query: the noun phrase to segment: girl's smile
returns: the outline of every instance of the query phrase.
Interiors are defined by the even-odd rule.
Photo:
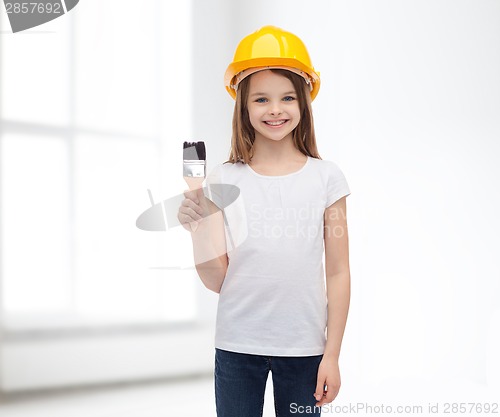
[[[274,129],[282,127],[287,121],[288,123],[288,119],[280,119],[278,120],[272,120],[264,121],[265,124]]]

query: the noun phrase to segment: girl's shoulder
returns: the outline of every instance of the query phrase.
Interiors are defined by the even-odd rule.
[[[246,165],[245,163],[241,161],[234,162],[228,161],[224,161],[226,162],[219,163],[217,167],[218,170],[224,172],[235,172],[244,169]]]
[[[230,161],[226,161],[217,164],[210,170],[207,176],[207,181],[211,183],[219,183],[223,182],[224,175],[228,179],[232,173],[243,168],[246,164],[239,162],[233,163]]]
[[[340,169],[340,168],[336,161],[334,161],[330,159],[321,159],[313,157],[310,157],[310,161],[312,165],[316,167],[318,169],[327,172]]]
[[[316,167],[315,175],[325,179],[330,183],[342,182],[346,181],[345,176],[343,169],[338,162],[330,159],[325,159],[311,158],[312,165]]]

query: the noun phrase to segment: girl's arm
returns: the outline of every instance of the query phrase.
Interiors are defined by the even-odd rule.
[[[206,288],[219,293],[228,268],[228,259],[226,251],[225,231],[222,212],[211,200],[198,193],[198,197],[201,198],[201,206],[207,210],[209,215],[203,219],[196,231],[191,233],[193,248],[193,253],[197,272]]]
[[[324,227],[326,279],[328,306],[327,333],[327,340],[322,361],[318,371],[318,378],[315,396],[318,401],[318,406],[331,402],[337,395],[340,388],[340,374],[338,364],[342,340],[347,320],[350,300],[350,277],[346,204],[346,197],[343,197],[327,208],[324,217]],[[324,390],[324,385],[327,385],[327,391]]]
[[[328,308],[327,340],[324,355],[338,359],[340,354],[341,344],[347,319],[350,300],[350,276],[347,219],[346,216],[346,197],[343,197],[329,207],[325,211],[324,228],[325,250],[326,277]]]

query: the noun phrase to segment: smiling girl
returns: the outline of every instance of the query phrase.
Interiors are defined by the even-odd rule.
[[[235,100],[230,160],[216,166],[207,178],[207,185],[228,184],[238,187],[241,198],[239,209],[230,211],[223,191],[212,193],[210,201],[201,190],[188,192],[177,217],[191,233],[195,258],[202,252],[214,254],[209,261],[196,262],[197,271],[206,287],[219,294],[215,340],[215,397],[218,417],[262,417],[266,382],[270,371],[272,376],[276,416],[298,415],[319,416],[323,405],[334,400],[340,387],[339,355],[348,313],[350,297],[350,277],[346,212],[346,197],[351,193],[345,177],[336,163],[321,159],[317,151],[311,103],[319,92],[320,78],[312,66],[306,47],[296,35],[273,26],[266,26],[242,39],[225,74],[226,89]],[[230,230],[244,231],[238,245],[231,245],[226,239]],[[194,233],[187,223],[199,222],[199,226]]]

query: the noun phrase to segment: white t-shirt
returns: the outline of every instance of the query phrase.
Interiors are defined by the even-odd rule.
[[[323,264],[324,248],[324,210],[342,197],[351,193],[344,175],[335,162],[308,157],[304,166],[298,171],[282,176],[266,176],[257,173],[247,164],[241,162],[216,165],[206,179],[208,196],[224,213],[227,249],[229,262],[227,272],[219,296],[216,322],[215,347],[226,350],[244,353],[275,356],[307,356],[324,354],[326,339],[327,309],[326,287]]]

